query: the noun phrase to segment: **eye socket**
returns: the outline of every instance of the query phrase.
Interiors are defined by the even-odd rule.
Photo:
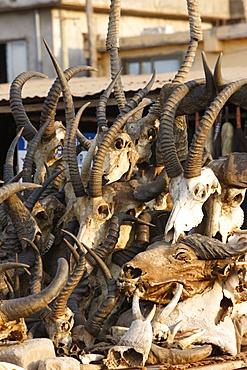
[[[194,192],[195,199],[196,197],[198,200],[202,200],[206,197],[207,193],[205,187],[200,184],[199,184],[195,187]]]
[[[70,324],[69,326],[68,322],[63,322],[61,326],[61,330],[64,332],[67,332],[70,328]]]
[[[41,221],[48,220],[48,216],[46,212],[45,211],[41,211],[37,213],[36,216],[35,216],[37,220]]]
[[[130,209],[125,213],[127,214],[135,217],[136,213],[135,209]]]
[[[232,198],[233,203],[237,204],[237,205],[241,203],[243,199],[243,195],[240,193],[238,194],[236,194],[233,199]]]
[[[180,247],[174,252],[173,257],[177,260],[187,262],[191,261],[193,259],[193,255],[188,251],[188,249]]]
[[[124,143],[122,139],[120,138],[116,139],[116,140],[114,144],[115,148],[119,150],[123,148],[124,147]]]
[[[107,218],[109,215],[109,209],[107,205],[105,204],[101,205],[98,208],[98,215],[103,219]]]
[[[156,135],[156,131],[152,128],[151,127],[148,131],[147,136],[148,134],[148,140],[150,141],[154,140],[154,139]]]

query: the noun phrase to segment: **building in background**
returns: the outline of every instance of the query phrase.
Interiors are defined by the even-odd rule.
[[[86,0],[1,0],[0,9],[0,82],[11,82],[18,73],[25,70],[33,70],[42,72],[53,78],[56,74],[42,42],[42,38],[46,39],[63,69],[74,65],[91,63],[88,46],[88,26],[86,10]],[[160,72],[176,71],[185,53],[189,38],[189,30],[186,0],[123,0],[121,6],[121,17],[119,33],[120,39],[120,63],[123,67],[123,72],[128,74],[145,73],[152,73],[153,68]],[[234,51],[238,48],[247,50],[243,39],[247,39],[246,6],[247,0],[200,0],[200,9],[204,34],[204,40],[199,47],[209,53],[209,58],[215,59],[215,54],[222,50],[226,55],[226,65],[233,63]],[[90,21],[96,40],[98,76],[104,76],[109,75],[109,57],[105,50],[105,39],[107,30],[110,0],[91,0],[93,11]],[[244,63],[243,53],[239,51],[239,62]],[[200,57],[193,68],[201,67]]]
[[[96,65],[98,69],[90,80],[86,78],[76,81],[72,91],[76,110],[87,101],[91,102],[80,122],[80,129],[85,133],[95,132],[96,122],[95,110],[100,95],[110,81],[109,56],[105,46],[109,14],[110,0],[4,0],[0,0],[0,143],[1,147],[0,160],[0,176],[2,180],[2,170],[7,150],[16,132],[16,127],[9,104],[9,85],[19,73],[25,71],[37,71],[45,73],[50,79],[43,89],[40,79],[27,82],[23,90],[23,103],[31,122],[38,127],[40,114],[47,91],[56,75],[53,65],[43,44],[42,38],[46,39],[63,69],[80,64],[90,65],[89,28],[93,29],[95,38]],[[173,78],[186,52],[189,40],[189,27],[186,0],[122,0],[119,36],[119,63],[123,68],[123,74],[144,76],[122,76],[127,78],[124,86],[127,98],[146,84],[154,69],[160,75],[150,94],[152,100],[156,98],[163,83]],[[200,52],[204,49],[212,71],[219,53],[223,52],[224,77],[229,80],[246,77],[247,43],[247,0],[199,0],[203,32],[203,39],[199,44],[197,54],[189,75],[189,79],[203,76],[201,57]],[[111,98],[108,102],[108,121],[111,122],[118,113],[115,100]],[[57,119],[64,119],[62,98],[58,104]],[[93,11],[88,23],[87,3],[90,1]],[[247,121],[247,115],[244,111],[243,120]]]

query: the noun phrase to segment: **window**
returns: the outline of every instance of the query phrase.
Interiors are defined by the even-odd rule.
[[[179,69],[181,62],[182,58],[182,54],[178,54],[176,55],[164,56],[152,57],[148,59],[146,58],[127,59],[123,59],[123,68],[125,74],[151,74],[155,68],[156,73],[175,72]]]
[[[25,40],[15,40],[17,41],[12,41],[5,43],[0,44],[0,83],[12,82],[17,75],[22,72],[28,70],[27,61],[27,48]]]
[[[15,77],[20,73],[24,71],[27,71],[27,50],[26,41],[24,40],[15,40],[17,41],[12,41],[7,43],[7,74],[8,82],[12,82]]]

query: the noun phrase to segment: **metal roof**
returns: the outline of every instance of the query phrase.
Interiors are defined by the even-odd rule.
[[[69,82],[71,92],[74,97],[83,97],[96,95],[104,91],[110,82],[110,77],[73,77]],[[45,98],[54,81],[54,78],[50,79],[35,78],[27,81],[22,90],[22,99],[31,99],[36,97],[41,98]],[[137,91],[145,86],[151,78],[151,75],[121,75],[123,86],[125,92],[132,91]],[[230,82],[243,78],[247,78],[247,67],[223,68],[222,73],[225,79]],[[176,72],[168,72],[170,73],[157,74],[153,85],[151,91],[161,88],[165,83],[174,78]],[[0,101],[1,105],[6,104],[9,100],[10,83],[5,84],[0,84]],[[203,78],[204,74],[202,70],[196,70],[189,73],[186,80],[196,79],[197,78]]]

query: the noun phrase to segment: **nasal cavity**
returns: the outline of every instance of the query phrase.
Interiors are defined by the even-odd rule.
[[[131,266],[125,266],[123,270],[124,272],[125,277],[128,279],[135,279],[141,276],[142,272],[140,268],[135,268]]]

